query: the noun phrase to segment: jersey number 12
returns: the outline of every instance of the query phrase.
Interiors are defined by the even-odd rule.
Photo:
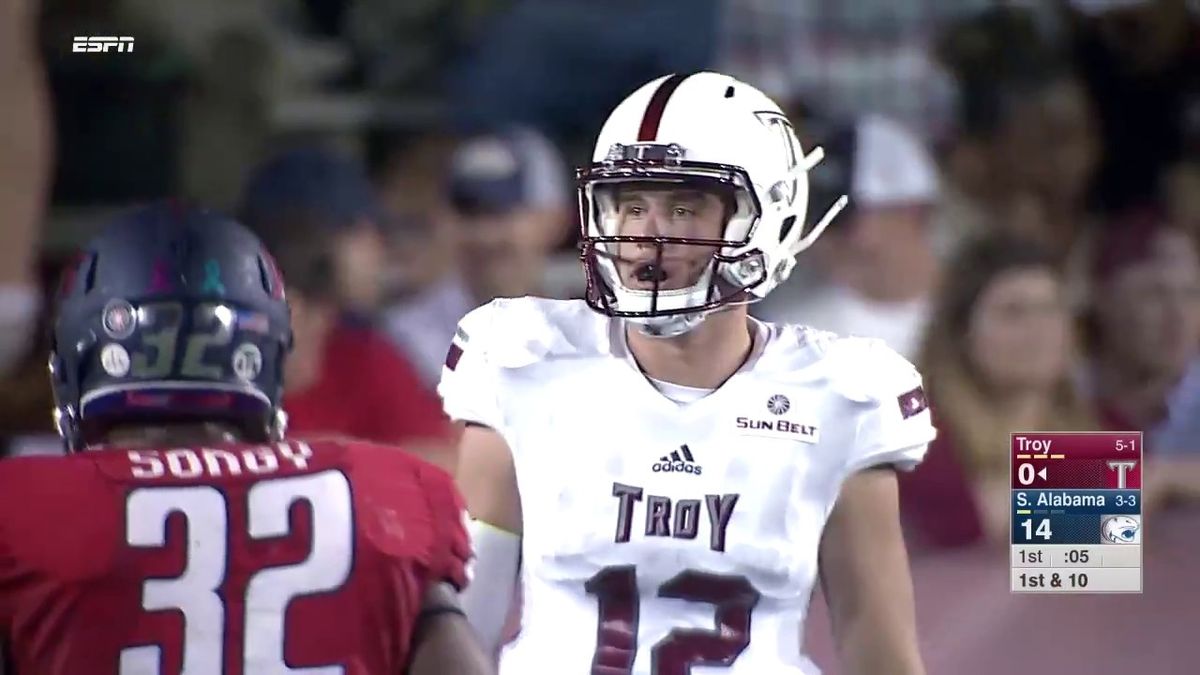
[[[689,675],[692,666],[730,666],[750,643],[751,612],[761,596],[745,577],[716,575],[697,571],[684,571],[662,584],[657,593],[659,597],[712,604],[715,608],[715,630],[677,628],[652,647],[650,672],[654,675]],[[597,596],[599,608],[597,643],[591,673],[595,675],[622,675],[631,673],[637,650],[639,600],[635,566],[611,566],[602,569],[584,585],[588,593]]]
[[[293,669],[286,665],[284,657],[286,607],[293,598],[334,590],[344,584],[350,575],[353,538],[350,486],[345,476],[336,470],[317,474],[258,482],[248,491],[246,524],[251,540],[278,538],[290,533],[289,510],[296,501],[307,501],[312,511],[312,548],[306,559],[298,564],[260,569],[251,576],[244,593],[244,672],[301,673],[308,675],[343,675],[342,666]],[[224,494],[212,486],[138,488],[129,493],[126,509],[126,543],[133,548],[160,548],[165,546],[168,517],[180,512],[187,520],[185,567],[181,574],[173,578],[148,578],[142,586],[142,607],[148,612],[179,611],[184,620],[182,675],[224,672],[226,608],[219,591],[227,574],[229,512]],[[162,649],[157,644],[129,647],[121,651],[118,673],[124,675],[162,672]]]

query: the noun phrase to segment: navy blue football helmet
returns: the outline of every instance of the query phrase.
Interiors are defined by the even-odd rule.
[[[220,422],[237,426],[253,443],[281,439],[287,424],[281,407],[284,362],[293,340],[282,278],[274,261],[258,239],[242,225],[220,214],[165,201],[119,216],[77,254],[64,273],[59,293],[50,362],[56,425],[69,452],[97,443],[115,425]]]

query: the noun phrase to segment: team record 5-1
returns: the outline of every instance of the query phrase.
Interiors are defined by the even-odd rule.
[[[1143,440],[1141,432],[1015,432],[1010,437],[1011,505],[1010,575],[1012,592],[1055,593],[1142,593],[1142,493]]]

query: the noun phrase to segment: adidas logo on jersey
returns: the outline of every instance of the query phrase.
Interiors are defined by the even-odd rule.
[[[680,449],[662,457],[652,466],[652,472],[678,472],[696,475],[701,475],[703,469],[695,460],[688,446],[684,443]]]

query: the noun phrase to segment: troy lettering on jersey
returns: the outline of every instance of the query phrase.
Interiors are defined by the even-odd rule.
[[[728,525],[739,498],[739,494],[707,494],[701,499],[679,499],[672,505],[672,498],[650,494],[645,496],[645,537],[672,537],[678,539],[695,539],[700,528],[702,502],[706,508],[709,524],[709,546],[712,551],[724,552]],[[640,487],[613,482],[612,494],[618,501],[615,543],[629,542],[637,502],[642,502],[644,490]]]
[[[273,474],[288,462],[298,470],[306,469],[313,450],[304,442],[282,442],[273,445],[255,446],[235,451],[209,448],[129,451],[127,456],[131,464],[131,476],[138,479],[151,479],[167,476],[184,479],[190,479],[202,476],[214,477]]]

